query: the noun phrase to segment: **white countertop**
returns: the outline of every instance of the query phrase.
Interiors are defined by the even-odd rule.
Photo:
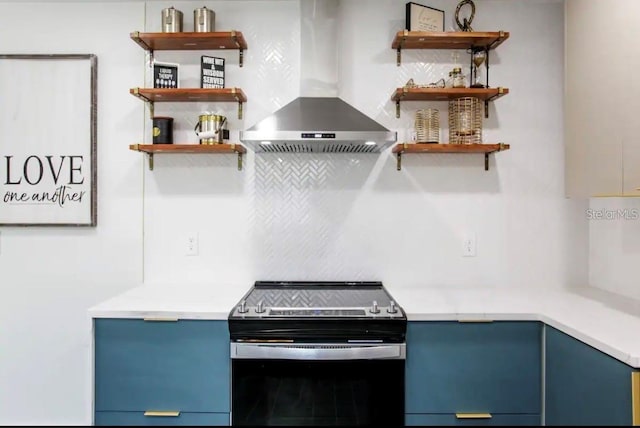
[[[409,321],[483,320],[530,320],[541,321],[570,335],[596,348],[635,368],[640,368],[640,318],[615,308],[605,301],[586,297],[570,291],[493,289],[445,288],[394,288],[386,286],[391,295],[405,311]],[[232,308],[249,290],[250,286],[237,284],[159,285],[154,284],[137,287],[88,309],[91,318],[165,318],[219,320],[226,320]]]

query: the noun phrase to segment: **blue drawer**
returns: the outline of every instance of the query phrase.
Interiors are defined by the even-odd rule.
[[[539,414],[532,415],[526,414],[494,414],[490,419],[458,419],[455,414],[407,414],[405,417],[405,426],[452,426],[456,425],[463,426],[541,426],[541,418]]]
[[[95,325],[95,411],[142,411],[154,409],[167,409],[187,412],[230,413],[230,359],[228,326],[226,321],[183,320],[175,322],[146,322],[142,320],[120,319],[96,319]]]
[[[171,417],[145,416],[143,412],[96,412],[95,417],[95,425],[100,426],[196,426],[230,426],[230,417],[229,413],[180,413],[179,416]]]
[[[537,322],[501,322],[479,323],[439,322],[409,322],[407,331],[406,414],[454,414],[458,412],[504,414],[541,414],[541,324]]]

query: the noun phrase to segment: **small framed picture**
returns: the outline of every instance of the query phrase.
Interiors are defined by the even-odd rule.
[[[437,32],[443,32],[445,15],[444,11],[412,2],[406,2],[406,29],[410,31]]]
[[[153,88],[178,88],[178,75],[179,65],[174,63],[158,62],[154,60],[153,67]]]
[[[225,58],[212,57],[203,55],[201,58],[201,69],[200,88],[225,88]]]

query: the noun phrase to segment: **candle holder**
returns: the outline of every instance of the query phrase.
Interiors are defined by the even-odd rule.
[[[449,101],[449,140],[450,144],[478,144],[482,143],[482,125],[483,103],[479,98],[473,97],[463,97]]]
[[[439,143],[439,131],[440,127],[439,120],[439,109],[421,109],[416,111],[415,117],[416,143]]]

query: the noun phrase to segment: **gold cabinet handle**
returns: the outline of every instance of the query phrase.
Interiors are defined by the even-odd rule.
[[[457,413],[455,414],[457,419],[491,419],[492,415],[489,413]]]
[[[178,318],[163,317],[146,317],[148,318],[143,318],[143,321],[148,322],[177,322],[178,320]]]
[[[631,373],[632,381],[632,426],[640,426],[640,372],[636,371]]]
[[[155,411],[149,410],[144,412],[144,416],[149,417],[177,417],[180,415],[180,411]]]

